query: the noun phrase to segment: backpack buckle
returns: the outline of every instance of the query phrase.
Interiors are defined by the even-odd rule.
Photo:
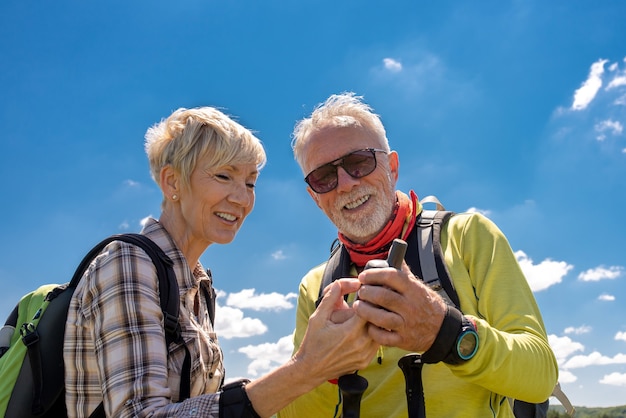
[[[169,313],[164,311],[164,329],[166,334],[177,336],[180,335],[180,329],[178,319],[177,317]]]
[[[437,292],[441,290],[443,288],[441,282],[438,277],[436,278],[434,278],[434,279],[424,283],[428,286],[433,290]]]
[[[20,333],[23,342],[26,347],[28,347],[38,342],[39,340],[39,335],[33,323],[24,323],[20,328]]]

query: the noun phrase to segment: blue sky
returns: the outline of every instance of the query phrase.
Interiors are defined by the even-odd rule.
[[[626,2],[615,0],[440,2],[410,1],[188,1],[30,2],[7,0],[0,3],[0,176],[3,180],[0,232],[0,317],[6,316],[22,294],[43,283],[67,281],[89,247],[110,233],[140,230],[143,218],[159,215],[161,193],[150,178],[142,140],[147,128],[179,107],[218,106],[256,132],[266,146],[269,160],[258,182],[256,207],[231,245],[210,247],[200,261],[213,271],[219,292],[217,328],[225,352],[228,378],[261,375],[289,357],[298,283],[309,268],[325,260],[336,231],[309,197],[289,145],[293,124],[331,94],[349,90],[363,96],[383,118],[393,150],[400,152],[400,190],[414,189],[420,197],[435,193],[449,210],[480,210],[496,222],[508,238],[534,290],[560,366],[562,386],[575,405],[606,406],[626,404],[626,223],[623,216],[626,203]]]

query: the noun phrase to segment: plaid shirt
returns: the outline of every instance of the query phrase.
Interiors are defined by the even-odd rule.
[[[92,263],[77,287],[70,304],[65,333],[64,352],[66,391],[66,403],[69,417],[88,417],[103,400],[107,416],[126,417],[202,416],[218,418],[219,398],[218,390],[224,375],[223,356],[211,323],[204,297],[197,297],[201,281],[211,280],[199,262],[192,273],[183,255],[177,248],[166,230],[155,219],[149,219],[142,232],[158,244],[173,261],[180,292],[180,321],[184,340],[191,353],[192,364],[191,379],[191,398],[178,403],[181,370],[185,354],[183,346],[173,343],[166,349],[162,312],[160,306],[156,270],[149,256],[138,247],[119,241],[111,243]],[[198,316],[194,312],[194,303],[197,307]]]

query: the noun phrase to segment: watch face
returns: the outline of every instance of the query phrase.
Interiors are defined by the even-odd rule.
[[[472,331],[467,331],[459,338],[458,345],[458,351],[459,355],[463,360],[467,360],[471,358],[475,353],[477,348],[478,338],[476,332]]]

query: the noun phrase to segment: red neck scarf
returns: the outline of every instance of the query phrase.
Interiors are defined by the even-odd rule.
[[[390,218],[387,223],[377,235],[366,244],[356,244],[340,233],[338,235],[339,239],[344,245],[349,253],[351,261],[359,267],[363,267],[371,259],[386,259],[392,240],[398,238],[406,240],[415,223],[416,219],[415,213],[418,207],[416,194],[410,190],[410,197],[400,191],[396,191],[396,202],[394,210]]]

